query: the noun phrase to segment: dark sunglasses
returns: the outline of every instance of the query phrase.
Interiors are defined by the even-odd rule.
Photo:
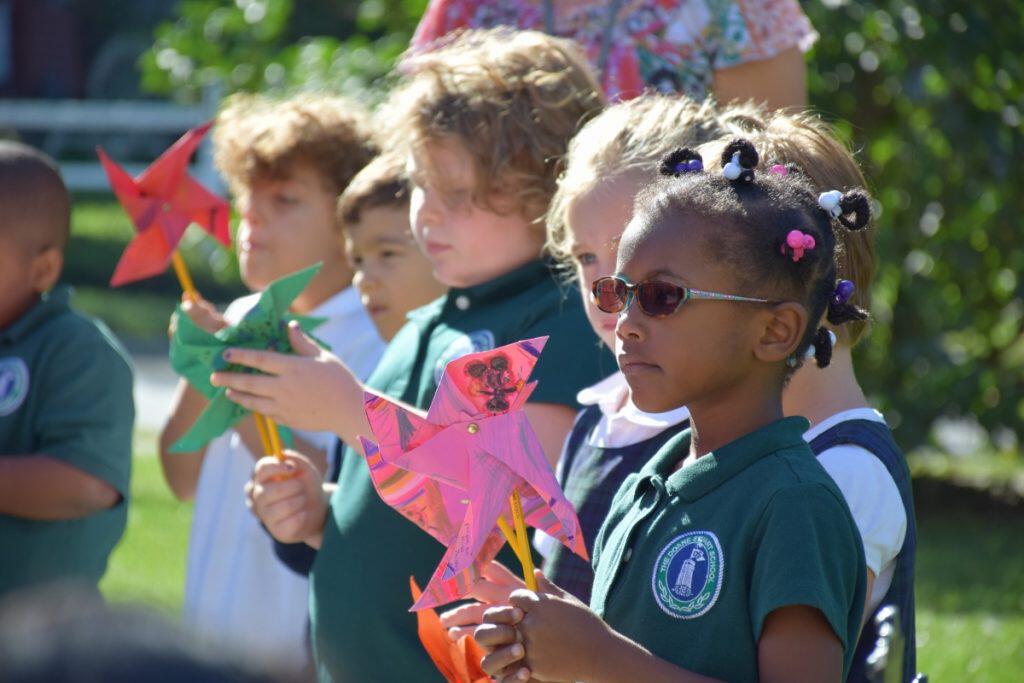
[[[608,313],[619,313],[627,309],[635,295],[643,314],[654,317],[665,317],[672,314],[688,300],[695,299],[757,303],[771,303],[770,300],[717,293],[687,288],[659,280],[648,280],[633,285],[619,276],[610,276],[597,279],[593,282],[591,291],[597,307],[602,311]]]

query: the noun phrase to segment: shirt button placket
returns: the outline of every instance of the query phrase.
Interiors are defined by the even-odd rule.
[[[633,520],[627,533],[625,539],[626,548],[621,557],[621,564],[625,564],[629,562],[633,553],[633,541],[637,529],[658,506],[663,493],[664,493],[664,487],[661,481],[657,479],[650,480],[651,486],[644,494],[641,500],[641,511]]]
[[[652,479],[650,485],[641,498],[639,510],[633,515],[628,528],[623,537],[623,543],[624,549],[620,555],[619,566],[625,565],[631,560],[633,553],[634,539],[637,529],[652,512],[657,509],[661,497],[664,490],[662,483],[658,480]]]

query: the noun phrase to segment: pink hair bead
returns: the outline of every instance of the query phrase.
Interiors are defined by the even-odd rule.
[[[787,234],[786,243],[787,244],[780,248],[781,253],[786,254],[786,246],[792,250],[792,261],[797,262],[803,258],[805,251],[814,249],[816,245],[816,241],[812,235],[806,234],[799,230],[792,230]]]

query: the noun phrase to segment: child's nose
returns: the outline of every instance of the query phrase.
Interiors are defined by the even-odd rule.
[[[421,226],[433,227],[443,224],[444,218],[444,206],[443,202],[436,192],[429,190],[424,190],[422,196],[422,200],[419,208],[417,217]]]
[[[242,219],[252,228],[259,227],[263,227],[265,223],[264,214],[256,202],[249,202],[239,207],[239,212]]]
[[[370,269],[363,268],[356,271],[353,277],[353,282],[360,291],[370,293],[376,291],[379,286],[379,280]]]
[[[616,336],[623,340],[643,340],[645,333],[640,318],[642,314],[639,310],[639,305],[634,301],[630,302],[629,306],[618,314],[616,329]]]

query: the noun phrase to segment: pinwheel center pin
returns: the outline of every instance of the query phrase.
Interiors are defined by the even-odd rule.
[[[468,433],[472,434],[476,434],[479,430],[479,426],[475,423],[470,423],[467,427],[467,429]]]

